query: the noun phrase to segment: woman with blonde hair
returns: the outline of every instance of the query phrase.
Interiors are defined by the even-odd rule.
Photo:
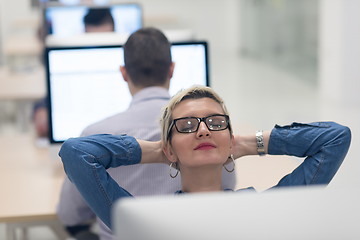
[[[351,139],[351,133],[349,128],[333,122],[295,123],[284,126],[276,126],[270,131],[260,131],[253,135],[243,136],[238,134],[234,137],[228,112],[222,99],[210,87],[195,86],[184,90],[175,95],[164,109],[161,120],[162,140],[157,142],[142,141],[126,135],[109,135],[105,134],[67,140],[63,145],[59,154],[62,159],[65,170],[69,178],[77,187],[93,211],[111,228],[111,207],[118,198],[133,196],[116,183],[106,172],[107,168],[133,164],[162,163],[169,164],[169,177],[176,177],[181,173],[182,188],[176,193],[223,191],[221,183],[221,175],[223,166],[230,172],[234,169],[235,159],[248,155],[288,155],[306,158],[292,173],[283,177],[274,187],[320,184],[328,184],[336,173],[347,153]]]

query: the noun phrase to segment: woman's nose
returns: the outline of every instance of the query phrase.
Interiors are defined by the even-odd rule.
[[[211,134],[211,132],[206,125],[205,122],[200,122],[199,127],[197,133],[197,137],[199,137],[210,136]]]

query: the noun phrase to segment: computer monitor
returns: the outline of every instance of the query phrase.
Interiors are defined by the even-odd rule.
[[[169,239],[173,240],[196,239],[217,240],[221,239],[232,240],[242,239],[247,240],[283,240],[287,239],[296,240],[315,240],[360,239],[359,221],[360,217],[360,189],[327,189],[315,187],[290,187],[261,193],[249,192],[237,193],[231,192],[175,195],[158,197],[151,197],[125,198],[118,201],[113,209],[113,218],[112,225],[117,239],[122,240],[144,239],[151,240]]]
[[[81,0],[30,0],[33,2],[39,5],[40,4],[58,3],[60,3],[66,5],[76,5],[81,3]],[[92,0],[94,3],[99,4],[106,4],[110,2],[110,0]]]
[[[124,65],[123,60],[123,48],[120,44],[116,46],[67,47],[55,48],[46,48],[45,52],[49,114],[49,121],[50,143],[60,143],[71,137],[78,137],[86,126],[115,114],[123,111],[127,109],[131,100],[131,96],[126,83],[123,79],[119,69],[120,65]],[[173,76],[170,82],[170,95],[173,95],[181,89],[186,88],[195,84],[208,86],[209,82],[207,48],[207,43],[203,41],[191,42],[173,43],[171,47],[172,60],[175,62],[175,68]]]
[[[121,34],[130,34],[143,26],[143,14],[141,5],[134,3],[118,3],[120,4],[94,6],[80,5],[64,5],[46,6],[43,13],[44,21],[45,34],[50,34],[59,37],[67,37],[85,33],[84,17],[90,9],[101,9],[108,8],[110,11],[114,21],[114,32]]]

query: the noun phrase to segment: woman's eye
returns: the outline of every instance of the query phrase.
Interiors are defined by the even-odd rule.
[[[193,131],[195,127],[193,126],[196,126],[196,122],[195,124],[194,122],[190,120],[185,120],[187,121],[180,122],[179,125],[180,125],[179,128],[181,132],[191,132]]]
[[[184,131],[191,130],[193,128],[192,125],[185,125],[181,127],[181,130]]]
[[[181,131],[188,132],[192,132],[192,128],[188,127],[190,128],[186,128]]]
[[[208,123],[209,127],[209,128],[214,129],[221,128],[225,126],[226,124],[226,122],[222,119],[209,119]]]

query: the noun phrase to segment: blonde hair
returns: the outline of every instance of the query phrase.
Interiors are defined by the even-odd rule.
[[[175,95],[171,99],[168,104],[164,107],[161,118],[160,122],[161,128],[161,138],[165,147],[170,141],[172,137],[169,137],[170,126],[173,120],[172,113],[176,106],[181,102],[187,99],[192,99],[209,98],[214,100],[219,103],[224,112],[224,114],[229,115],[228,111],[222,99],[214,90],[209,87],[202,86],[196,85],[189,88],[181,90]],[[229,119],[229,131],[232,136],[232,130],[231,125]]]

